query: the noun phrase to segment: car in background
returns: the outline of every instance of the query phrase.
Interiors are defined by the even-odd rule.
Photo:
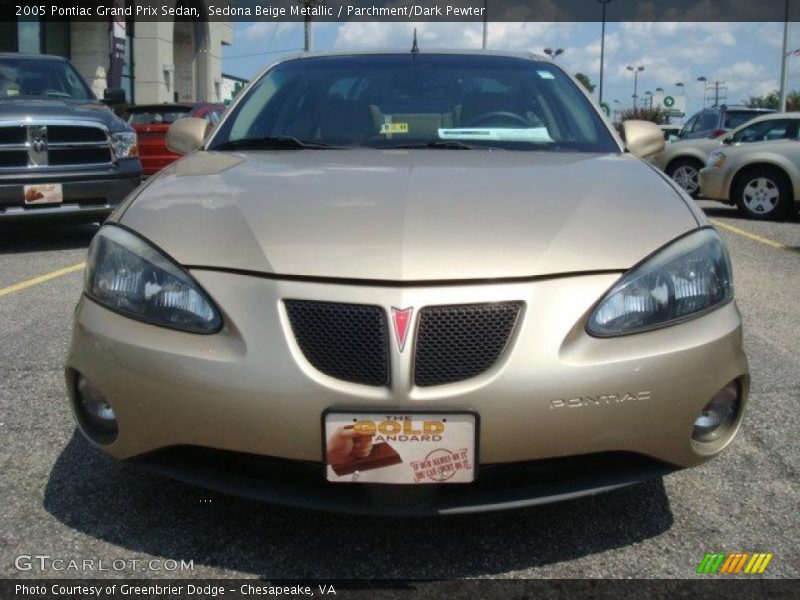
[[[705,108],[694,115],[685,123],[679,135],[680,139],[717,138],[760,115],[775,112],[773,109],[753,108],[741,105],[723,105],[716,107]]]
[[[105,104],[100,102],[76,69],[64,57],[0,53],[0,223],[36,219],[103,220],[141,181],[142,169],[137,153],[136,133],[107,106],[125,100],[122,89],[105,89]]]
[[[738,144],[791,138],[797,138],[800,122],[800,113],[768,113],[747,122],[721,138],[709,138],[682,140],[668,144],[663,151],[651,159],[651,163],[662,170],[692,197],[696,198],[701,194],[698,179],[698,173],[705,165],[709,153],[724,143]]]
[[[224,105],[207,103],[137,105],[127,108],[126,119],[128,123],[137,133],[139,141],[139,153],[145,177],[154,174],[177,159],[180,156],[168,150],[165,143],[166,133],[172,123],[181,118],[188,117],[203,118],[213,126],[219,121],[225,109]]]
[[[800,197],[800,143],[796,136],[792,139],[787,139],[735,146],[730,143],[710,153],[706,167],[699,172],[700,187],[704,197],[736,206],[743,215],[758,220],[777,219],[787,217],[797,210],[797,201]]]

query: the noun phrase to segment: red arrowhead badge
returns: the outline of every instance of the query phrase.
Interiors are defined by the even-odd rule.
[[[413,311],[413,307],[402,309],[392,307],[392,318],[399,351],[403,352],[410,328],[410,322]]]

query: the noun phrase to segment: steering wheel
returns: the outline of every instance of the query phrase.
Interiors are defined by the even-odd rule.
[[[508,123],[515,125],[521,125],[525,127],[531,127],[528,119],[518,114],[507,111],[490,111],[482,114],[473,119],[467,124],[464,126],[469,127],[479,126],[487,124],[497,125],[497,121]]]

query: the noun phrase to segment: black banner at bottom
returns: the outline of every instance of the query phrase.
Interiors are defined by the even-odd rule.
[[[578,599],[605,600],[679,600],[794,600],[800,597],[800,580],[752,579],[702,576],[692,580],[567,580],[545,579],[540,580],[478,579],[444,581],[412,580],[375,580],[369,581],[335,580],[306,581],[250,580],[77,580],[66,579],[36,580],[32,579],[0,580],[0,597],[4,600],[83,600],[91,598],[107,599],[148,600],[226,599],[239,600],[258,598],[304,599],[364,599],[383,598],[394,599],[449,598],[458,599],[489,598],[545,600]]]

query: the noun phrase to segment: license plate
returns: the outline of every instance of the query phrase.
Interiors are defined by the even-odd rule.
[[[474,481],[476,474],[476,455],[478,420],[476,415],[471,413],[421,413],[327,412],[324,416],[326,475],[328,481],[345,483],[428,484],[468,483]]]
[[[58,204],[63,202],[63,193],[62,184],[54,184],[33,184],[24,186],[24,205],[47,204]]]

